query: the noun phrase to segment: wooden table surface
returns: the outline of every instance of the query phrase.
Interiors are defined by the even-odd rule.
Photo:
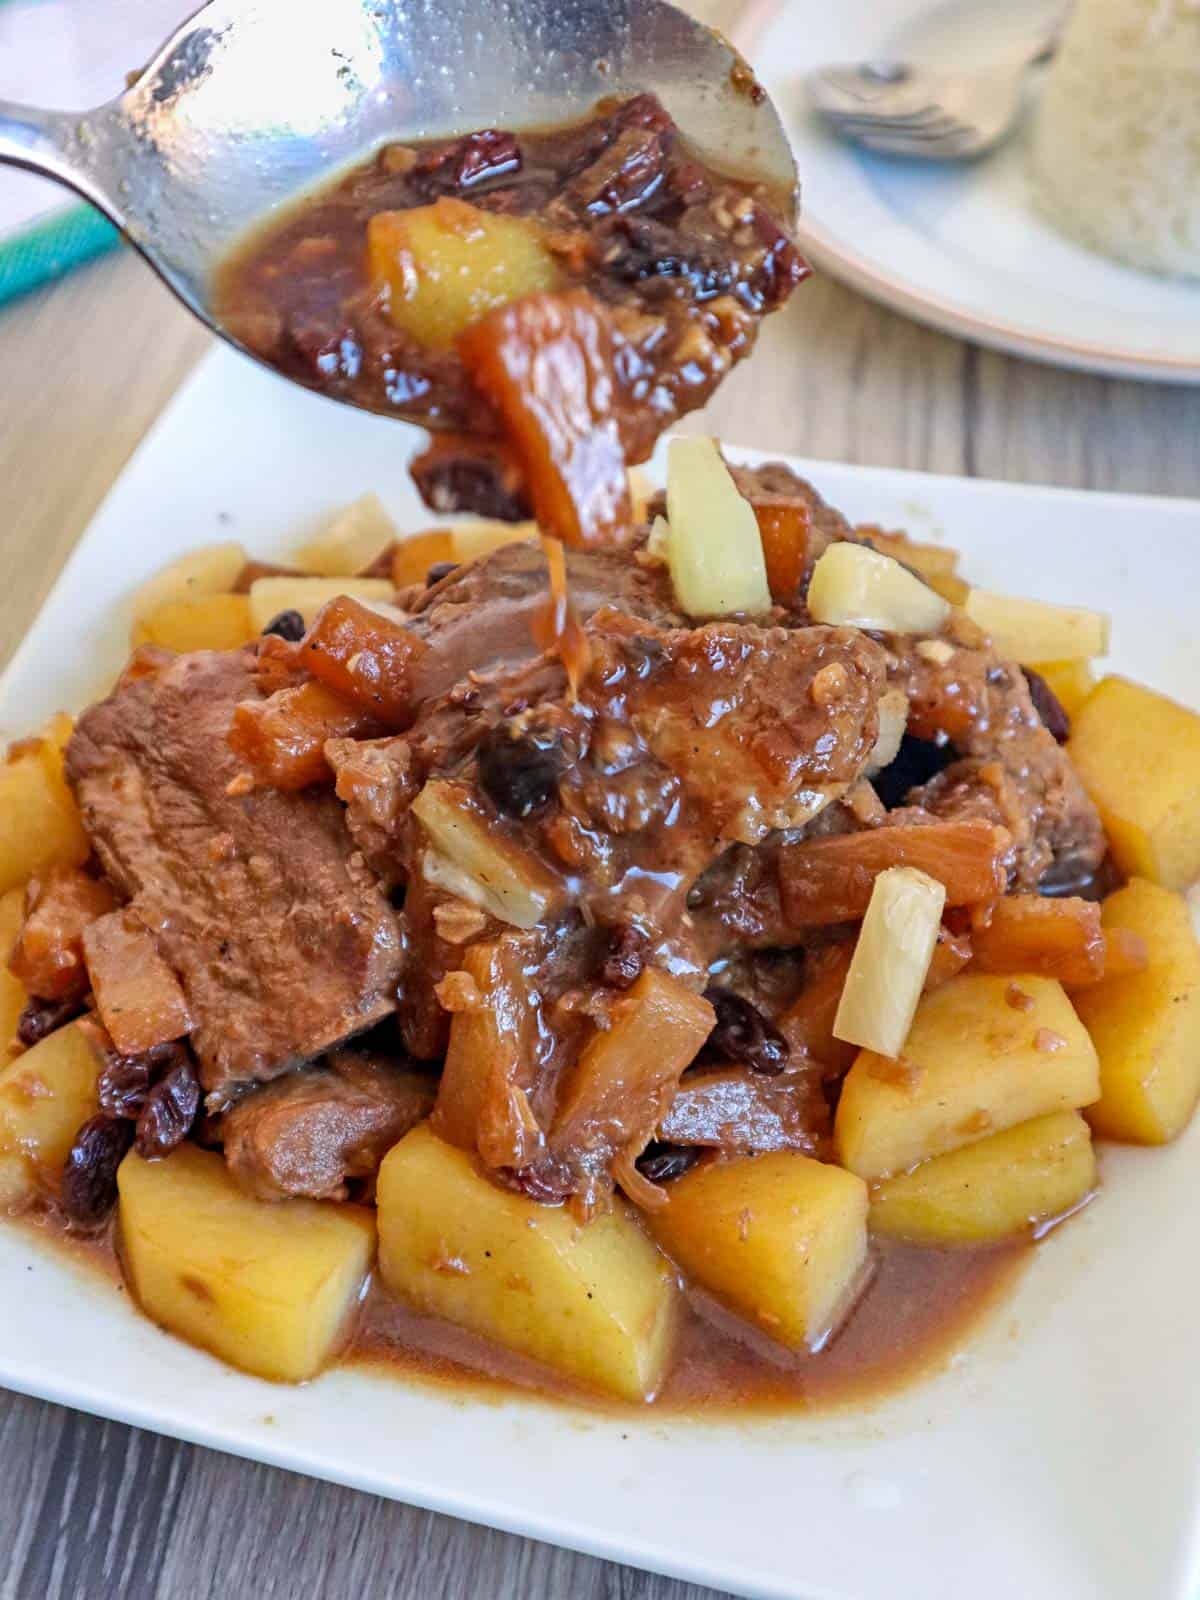
[[[704,1600],[705,1591],[471,1526],[0,1392],[0,1600],[200,1600],[306,1596],[414,1600]],[[709,413],[708,425],[733,441],[831,459],[1092,488],[1200,496],[1200,391],[1138,385],[1054,371],[972,348],[903,320],[828,282],[815,281],[772,321],[755,360],[728,384]],[[138,263],[125,257],[106,260],[0,314],[0,572],[0,658],[7,660],[100,499],[168,397],[207,344],[206,338]]]

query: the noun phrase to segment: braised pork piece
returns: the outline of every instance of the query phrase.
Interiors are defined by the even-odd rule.
[[[732,365],[750,353],[761,317],[780,306],[807,271],[787,233],[788,199],[755,182],[722,175],[692,152],[657,99],[644,95],[598,109],[579,125],[518,133],[485,130],[429,144],[391,145],[243,245],[223,270],[214,296],[218,318],[258,356],[307,385],[380,412],[399,411],[440,431],[413,471],[430,507],[517,520],[534,505],[544,526],[568,539],[570,522],[612,537],[622,528],[624,486],[611,466],[645,459],[663,429],[705,403]],[[577,365],[588,373],[582,405],[574,398],[548,437],[522,397],[530,358],[547,366]],[[540,490],[539,453],[548,447],[571,480],[570,506],[552,504]],[[552,405],[547,383],[538,404]]]

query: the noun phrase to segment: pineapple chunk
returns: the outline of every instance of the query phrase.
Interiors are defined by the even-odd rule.
[[[1144,939],[1149,959],[1147,969],[1104,980],[1076,995],[1076,1007],[1096,1046],[1100,1063],[1101,1098],[1086,1113],[1098,1134],[1153,1145],[1174,1139],[1189,1122],[1200,1096],[1200,951],[1186,903],[1179,895],[1137,878],[1105,901],[1102,916],[1104,929],[1129,929]]]
[[[930,1161],[876,1186],[871,1194],[870,1227],[875,1232],[923,1245],[985,1244],[1019,1236],[1070,1211],[1096,1189],[1098,1179],[1089,1125],[1077,1112],[1060,1112],[1026,1122]]]
[[[647,1217],[653,1234],[690,1278],[780,1343],[792,1349],[818,1349],[848,1311],[866,1276],[868,1193],[865,1184],[850,1173],[787,1150],[700,1166],[666,1186],[667,1203]]]
[[[927,995],[919,1005],[900,1061],[862,1051],[845,1079],[835,1121],[836,1158],[851,1171],[869,1180],[888,1177],[1031,1118],[1089,1105],[1099,1097],[1099,1068],[1095,1049],[1058,981],[1025,975],[1015,979],[965,973]],[[1026,997],[1018,1008],[1012,1004],[1014,986]]]
[[[182,654],[199,650],[234,650],[247,643],[257,636],[248,596],[222,593],[186,600],[167,601],[138,618],[131,629],[131,647],[152,644]]]
[[[1032,670],[1041,676],[1073,722],[1085,702],[1096,686],[1096,681],[1090,661],[1080,660],[1039,661],[1032,664]]]
[[[43,738],[20,745],[0,769],[0,894],[22,885],[33,875],[52,866],[79,866],[87,857],[91,849],[76,804],[63,775],[62,742],[56,722]]]
[[[925,983],[940,927],[947,892],[942,884],[914,868],[894,867],[878,874],[842,992],[833,1030],[835,1038],[895,1057],[902,1051]]]
[[[538,925],[559,907],[565,896],[565,885],[540,862],[504,835],[498,826],[472,809],[461,789],[452,782],[438,780],[427,783],[411,807],[434,848],[425,857],[423,872],[426,879],[477,905],[504,922],[528,930]]]
[[[895,560],[872,549],[843,541],[831,544],[814,567],[808,593],[808,607],[814,622],[835,625],[847,625],[889,633],[926,635],[939,633],[950,614],[950,604]]]
[[[84,1030],[76,1022],[53,1032],[0,1071],[0,1209],[18,1209],[42,1195],[57,1193],[65,1162],[80,1126],[97,1112],[97,1084],[100,1062]]]
[[[678,606],[690,617],[708,617],[739,613],[754,615],[768,611],[772,604],[762,540],[753,507],[740,493],[712,438],[692,437],[671,440],[668,455],[667,516],[669,526],[667,557]]]
[[[220,1155],[185,1143],[164,1160],[149,1162],[130,1151],[118,1171],[122,1257],[133,1290],[146,1313],[164,1327],[243,1370],[274,1380],[299,1382],[318,1374],[343,1339],[372,1263],[376,1222],[369,1209],[300,1199],[270,1204],[247,1197],[238,1187]]]
[[[1110,619],[1101,613],[971,589],[965,601],[965,612],[991,639],[999,654],[1020,663],[1034,665],[1037,661],[1084,660],[1107,654],[1109,646]]]
[[[677,1289],[673,1273],[623,1202],[583,1226],[564,1208],[546,1206],[489,1182],[466,1152],[446,1144],[422,1124],[407,1135],[386,1157],[377,1178],[381,1276],[389,1290],[420,1311],[441,1316],[560,1371],[580,1382],[637,1403],[654,1397],[667,1367],[677,1324]]]
[[[20,888],[14,888],[0,898],[0,1071],[8,1060],[8,1048],[15,1039],[18,1024],[29,997],[24,985],[9,971],[8,962],[20,934],[24,918],[25,892]]]
[[[1168,889],[1183,890],[1200,875],[1200,715],[1138,684],[1113,676],[1104,679],[1075,717],[1067,751],[1101,816],[1116,861],[1125,875],[1145,878]]]
[[[560,280],[557,264],[543,243],[537,225],[528,220],[484,211],[457,198],[441,198],[432,204],[396,212],[382,212],[370,217],[367,228],[368,271],[372,280],[384,293],[387,312],[394,325],[427,347],[449,348],[462,332],[492,310],[528,295],[554,289]]]
[[[132,613],[136,621],[156,611],[163,605],[229,593],[233,590],[247,562],[246,550],[239,542],[227,542],[203,547],[185,554],[149,579],[139,588],[133,598]]]
[[[329,577],[353,577],[372,565],[397,538],[397,529],[376,493],[369,492],[345,507],[322,534],[296,552],[295,562],[304,572]]]
[[[367,604],[391,602],[396,597],[392,582],[386,579],[282,576],[260,578],[252,584],[249,594],[251,617],[255,633],[260,633],[281,611],[292,610],[299,612],[308,626],[320,611],[331,599],[345,595]]]

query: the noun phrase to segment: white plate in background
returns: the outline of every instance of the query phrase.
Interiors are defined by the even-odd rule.
[[[266,1462],[750,1596],[814,1600],[1188,1600],[1196,1592],[1200,1435],[1195,1333],[1200,1320],[1199,1126],[1167,1152],[1103,1151],[1106,1193],[1041,1250],[1016,1294],[944,1373],[866,1413],[693,1421],[649,1411],[616,1415],[550,1405],[517,1395],[496,1402],[421,1383],[338,1370],[305,1387],[277,1387],[240,1374],[157,1330],[114,1289],[12,1226],[0,1225],[0,1384]],[[23,734],[59,706],[76,707],[121,663],[130,589],[164,561],[203,542],[236,537],[263,557],[283,555],[333,508],[374,487],[408,530],[428,524],[404,472],[416,436],[398,424],[353,413],[283,383],[225,350],[213,353],[173,403],[112,490],[0,685],[0,732]],[[1109,609],[1115,614],[1115,666],[1196,704],[1200,667],[1193,598],[1200,584],[1200,505],[998,485],[844,466],[799,463],[847,513],[960,544],[972,575],[991,585]]]
[[[804,87],[805,74],[821,64],[885,58],[911,59],[968,67],[1008,58],[1013,38],[1025,40],[1062,9],[1062,0],[847,0],[821,6],[792,0],[749,0],[744,33],[732,30],[779,108],[796,156],[803,194],[801,242],[815,266],[892,308],[960,337],[1051,364],[1125,377],[1200,384],[1200,282],[1145,275],[1094,253],[1061,234],[1034,209],[1027,168],[1029,121],[1007,146],[977,163],[937,167],[869,154],[838,139],[810,109]]]

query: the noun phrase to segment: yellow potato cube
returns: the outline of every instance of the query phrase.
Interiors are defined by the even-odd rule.
[[[1097,684],[1090,661],[1082,659],[1035,662],[1032,667],[1045,681],[1069,717],[1073,721]]]
[[[131,630],[131,647],[150,643],[181,654],[202,650],[234,650],[257,637],[248,596],[225,594],[200,597],[196,599],[165,602],[135,621]]]
[[[1126,875],[1143,877],[1170,889],[1184,889],[1200,875],[1200,715],[1157,693],[1115,675],[1104,679],[1075,716],[1068,753],[1099,811],[1117,863]]]
[[[1069,1212],[1095,1190],[1098,1181],[1089,1125],[1078,1112],[1061,1112],[1029,1121],[929,1161],[873,1187],[869,1223],[873,1232],[924,1245],[983,1244],[1016,1237]]]
[[[1101,1098],[1086,1113],[1096,1132],[1107,1137],[1157,1145],[1174,1139],[1189,1122],[1200,1096],[1200,951],[1186,902],[1179,895],[1137,878],[1105,901],[1102,915],[1103,927],[1129,929],[1145,940],[1150,963],[1145,971],[1112,978],[1076,992],[1076,1007],[1096,1046],[1100,1063]]]
[[[91,851],[77,807],[63,775],[62,749],[57,718],[45,738],[16,747],[16,752],[0,769],[0,895],[23,884],[36,873],[53,865],[79,866]]]
[[[170,1331],[246,1371],[274,1380],[300,1382],[317,1374],[343,1342],[374,1256],[375,1224],[371,1211],[359,1206],[304,1200],[264,1203],[244,1195],[219,1155],[185,1143],[164,1160],[147,1162],[131,1150],[118,1171],[121,1252],[131,1286],[146,1314]]]
[[[1029,1119],[1090,1104],[1099,1097],[1099,1066],[1092,1042],[1058,981],[1026,975],[1017,979],[966,973],[937,988],[920,1002],[900,1062],[863,1050],[844,1081],[835,1121],[834,1137],[837,1160],[868,1181],[888,1177]],[[1014,986],[1025,997],[1020,1009],[1009,1003]]]
[[[320,536],[296,551],[295,562],[304,572],[327,576],[354,576],[369,567],[397,538],[396,527],[376,493],[369,492],[344,508]]]
[[[381,1276],[390,1291],[420,1311],[438,1315],[545,1364],[586,1385],[638,1402],[651,1398],[659,1388],[670,1357],[677,1321],[677,1287],[673,1272],[623,1202],[582,1226],[564,1208],[544,1206],[490,1182],[466,1151],[447,1145],[421,1124],[387,1155],[377,1178]]]
[[[28,994],[23,985],[9,970],[7,964],[19,935],[24,918],[24,890],[16,887],[0,898],[0,1071],[8,1060],[8,1047],[15,1038],[18,1022],[28,1000]]]
[[[848,1172],[789,1150],[697,1167],[666,1186],[667,1204],[648,1217],[654,1236],[690,1279],[777,1341],[793,1349],[818,1349],[850,1308],[866,1277],[868,1192],[865,1184]]]
[[[75,1023],[55,1031],[0,1071],[0,1209],[18,1210],[39,1196],[57,1194],[65,1161],[79,1129],[97,1110],[97,1084],[100,1062],[84,1031]]]
[[[332,599],[345,595],[369,604],[389,603],[396,597],[393,585],[388,579],[271,576],[257,579],[251,586],[249,593],[251,619],[255,633],[259,633],[283,611],[294,610],[300,613],[306,625],[310,625],[320,610]]]
[[[368,268],[371,279],[383,289],[391,322],[421,343],[437,349],[452,346],[460,333],[494,309],[519,298],[556,288],[560,279],[556,262],[541,240],[537,225],[525,219],[487,212],[456,198],[442,198],[429,205],[371,216],[367,229]]]
[[[136,621],[170,602],[193,600],[212,595],[229,593],[234,587],[247,561],[246,551],[240,543],[231,541],[202,547],[182,556],[149,579],[139,588],[133,599],[133,616]]]

